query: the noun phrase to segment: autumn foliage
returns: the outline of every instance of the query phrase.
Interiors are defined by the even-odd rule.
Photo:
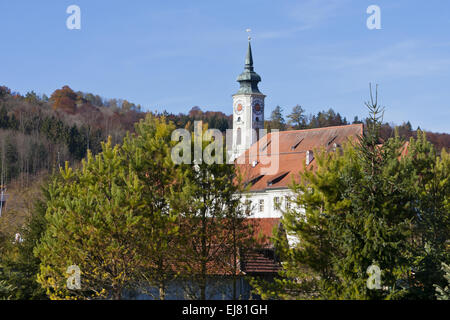
[[[74,114],[76,110],[76,102],[77,96],[75,92],[68,86],[63,86],[61,89],[55,90],[53,94],[51,95],[50,100],[53,104],[53,109],[56,110],[61,110],[71,114]]]

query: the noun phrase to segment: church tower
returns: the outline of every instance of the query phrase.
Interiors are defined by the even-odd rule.
[[[233,129],[232,160],[238,157],[243,153],[254,143],[259,140],[259,129],[264,129],[264,103],[265,95],[260,92],[257,85],[261,81],[261,77],[254,71],[251,44],[249,39],[244,72],[236,79],[240,84],[240,88],[237,93],[233,95]]]

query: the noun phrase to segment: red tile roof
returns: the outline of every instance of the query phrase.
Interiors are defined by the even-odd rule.
[[[252,273],[277,273],[281,267],[279,262],[274,255],[274,249],[271,240],[273,234],[273,230],[278,228],[280,224],[280,218],[255,218],[253,219],[249,219],[253,228],[253,236],[257,241],[259,248],[255,248],[241,253],[240,260],[240,271],[245,274]]]
[[[307,168],[311,168],[314,164],[314,160],[306,166],[306,155],[308,150],[312,151],[323,148],[329,152],[349,141],[355,141],[357,137],[363,134],[363,124],[348,125],[313,129],[276,132],[269,133],[254,144],[244,153],[234,161],[239,168],[246,182],[251,183],[251,191],[258,191],[277,188],[286,188],[291,184],[292,180],[299,181],[299,173]],[[257,161],[256,166],[253,166],[254,161]],[[272,165],[276,170],[270,169]],[[278,166],[273,165],[278,161]]]
[[[241,271],[246,274],[253,273],[277,273],[281,270],[281,266],[279,262],[275,258],[273,249],[268,249],[264,250],[253,250],[246,253],[242,255],[241,260]]]
[[[270,247],[271,243],[270,238],[272,237],[273,231],[276,227],[277,229],[280,224],[280,218],[250,218],[248,219],[252,226],[253,232],[253,237],[261,247]]]

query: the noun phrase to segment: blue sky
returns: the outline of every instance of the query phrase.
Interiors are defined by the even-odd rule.
[[[369,82],[378,83],[380,103],[386,106],[385,121],[399,124],[409,119],[414,127],[450,134],[450,2],[441,0],[416,1],[408,0],[325,0],[269,1],[261,0],[231,1],[161,1],[51,0],[30,1],[0,1],[0,83],[23,94],[32,90],[47,95],[66,84],[77,90],[95,93],[107,98],[122,98],[141,105],[147,110],[167,110],[174,113],[185,112],[195,105],[208,110],[217,110],[232,114],[232,95],[239,88],[236,79],[243,67],[247,43],[246,29],[251,27],[255,70],[263,77],[259,89],[266,94],[266,118],[277,104],[288,113],[296,103],[302,105],[309,114],[332,107],[350,120],[356,115],[362,117],[366,115],[364,104],[368,97]],[[373,3],[381,8],[381,30],[370,30],[366,27],[367,7]],[[73,3],[81,8],[81,30],[66,29],[67,7]]]

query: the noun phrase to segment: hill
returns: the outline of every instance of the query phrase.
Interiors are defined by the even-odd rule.
[[[146,116],[141,106],[122,99],[106,99],[91,93],[77,92],[66,86],[54,91],[50,97],[40,96],[33,92],[22,95],[4,86],[0,86],[0,167],[1,175],[0,184],[7,184],[11,197],[6,210],[14,214],[11,225],[20,226],[23,222],[23,217],[28,215],[32,200],[39,196],[39,183],[66,161],[75,166],[85,157],[89,148],[94,154],[100,151],[101,143],[111,136],[113,144],[121,143],[127,131],[134,132],[134,123]],[[300,106],[294,106],[288,122],[283,118],[281,108],[277,107],[265,123],[266,129],[277,128],[281,130],[303,129],[350,124],[346,119],[332,109],[314,114],[306,115]],[[178,127],[193,130],[193,121],[200,120],[208,124],[209,128],[216,128],[222,131],[232,128],[232,116],[221,112],[203,111],[198,107],[194,107],[187,113],[172,114],[166,111],[153,113],[158,117],[164,116]],[[382,129],[382,139],[393,136],[395,131],[406,139],[417,134],[408,121],[399,126],[385,123]],[[427,138],[440,150],[444,148],[450,149],[450,134],[427,132]],[[355,117],[353,123],[365,122]]]

